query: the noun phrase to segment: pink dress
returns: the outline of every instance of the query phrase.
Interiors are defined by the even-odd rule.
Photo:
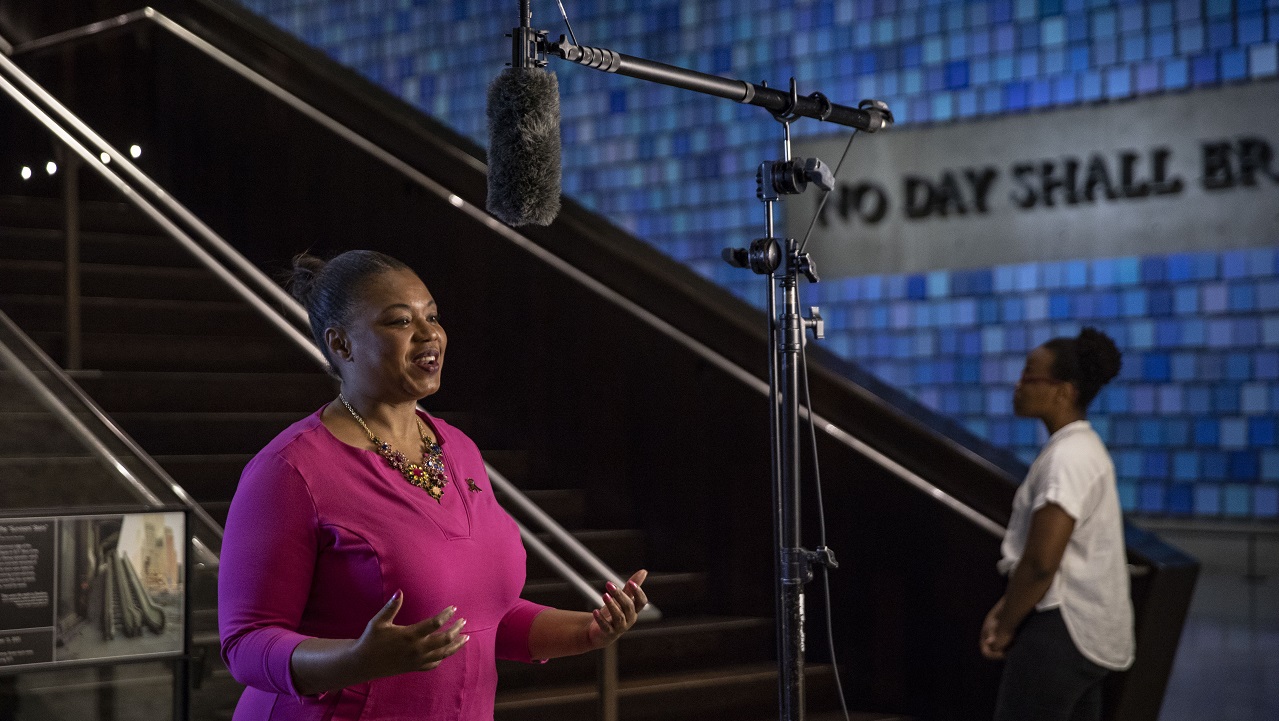
[[[545,607],[518,598],[525,580],[525,555],[516,524],[495,500],[478,449],[472,441],[454,427],[422,413],[440,441],[449,481],[441,503],[408,482],[376,453],[343,444],[323,426],[319,411],[284,430],[247,465],[229,510],[221,558],[218,607],[223,659],[233,676],[248,687],[237,705],[234,721],[355,720],[492,721],[499,658],[530,662],[529,631],[534,619]],[[315,696],[298,695],[289,664],[294,647],[309,637],[355,639],[398,588],[406,596],[395,622],[404,625],[427,618],[454,604],[471,640],[433,671],[402,674]],[[479,490],[469,490],[468,478]]]

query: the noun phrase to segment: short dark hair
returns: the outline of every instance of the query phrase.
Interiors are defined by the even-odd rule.
[[[356,297],[373,277],[389,271],[410,269],[405,263],[380,252],[368,250],[352,250],[340,254],[327,261],[305,252],[293,258],[292,270],[287,279],[287,285],[291,294],[307,310],[313,338],[321,350],[333,373],[338,374],[324,338],[325,330],[331,327],[342,327]]]
[[[1057,337],[1043,344],[1054,356],[1051,372],[1055,379],[1072,383],[1078,390],[1078,408],[1084,411],[1106,384],[1118,374],[1122,366],[1122,356],[1115,343],[1108,335],[1093,327],[1084,327],[1075,338]]]

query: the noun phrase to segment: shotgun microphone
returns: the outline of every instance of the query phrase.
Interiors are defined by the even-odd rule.
[[[512,30],[513,48],[512,62],[491,84],[488,90],[486,111],[489,133],[487,210],[511,226],[550,225],[560,210],[561,170],[560,112],[557,77],[544,68],[546,61],[538,55],[539,32],[530,29],[531,12],[529,0],[521,0],[521,26]]]

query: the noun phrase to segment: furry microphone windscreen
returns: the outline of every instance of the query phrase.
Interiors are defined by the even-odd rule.
[[[511,226],[532,224],[549,225],[560,210],[561,172],[560,112],[557,77],[546,69],[507,67],[491,84],[488,91],[487,117],[489,129],[487,210]]]

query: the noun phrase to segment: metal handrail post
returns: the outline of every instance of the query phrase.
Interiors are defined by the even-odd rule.
[[[63,178],[65,253],[64,265],[65,275],[65,368],[69,370],[80,370],[83,364],[80,248],[81,238],[79,176],[79,158],[68,146],[60,145],[58,154]]]
[[[605,647],[602,651],[599,662],[599,718],[603,721],[619,721],[619,679],[618,670],[619,654],[617,646],[620,640]]]

